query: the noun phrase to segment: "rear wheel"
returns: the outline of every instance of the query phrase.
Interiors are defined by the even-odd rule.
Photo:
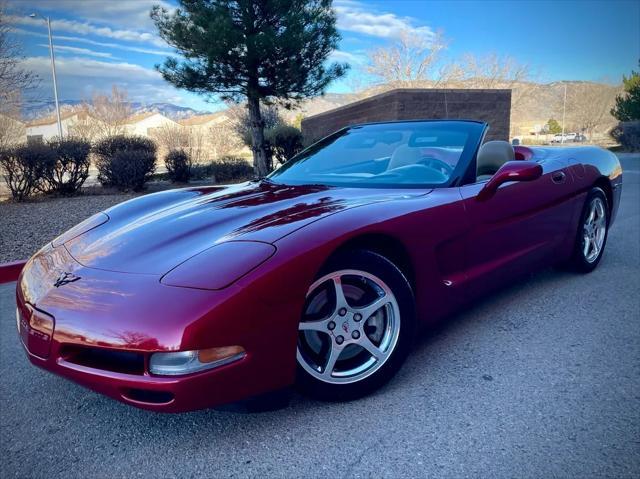
[[[325,267],[308,291],[304,309],[299,326],[297,355],[298,367],[298,383],[303,391],[314,397],[327,400],[348,400],[363,396],[384,384],[395,374],[408,354],[415,330],[414,300],[408,281],[397,267],[384,257],[369,251],[354,251],[333,261]]]
[[[609,217],[609,209],[606,196],[602,189],[596,187],[591,190],[587,196],[579,225],[574,247],[574,250],[570,264],[573,269],[578,272],[585,273],[593,271],[599,263],[602,257],[606,243],[608,233]]]

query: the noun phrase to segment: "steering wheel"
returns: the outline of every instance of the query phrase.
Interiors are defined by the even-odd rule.
[[[419,163],[420,164],[437,171],[448,177],[446,178],[450,177],[454,170],[452,166],[445,162],[439,159],[431,157],[427,157],[420,160]]]
[[[443,183],[447,181],[449,176],[436,169],[429,167],[425,165],[416,163],[416,164],[407,165],[391,169],[367,179],[369,181],[389,180],[398,181],[401,183],[413,183],[417,182],[436,183]],[[413,181],[418,179],[421,181]]]

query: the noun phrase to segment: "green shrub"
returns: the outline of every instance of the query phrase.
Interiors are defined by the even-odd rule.
[[[72,195],[78,191],[86,180],[89,174],[90,160],[89,154],[91,150],[91,146],[89,142],[79,139],[65,139],[61,140],[53,140],[48,143],[55,160],[48,163],[47,167],[44,172],[44,179],[47,185],[48,191],[58,193],[64,195]]]
[[[211,163],[213,176],[218,183],[223,182],[240,181],[253,178],[254,174],[253,166],[243,158],[228,156],[221,158],[218,160]]]
[[[185,183],[189,182],[191,175],[192,160],[187,152],[180,150],[172,150],[165,156],[165,165],[169,179],[173,182]]]
[[[227,156],[203,165],[194,165],[191,170],[193,179],[205,179],[212,178],[219,183],[248,180],[254,177],[254,172],[253,168],[249,162],[242,158]]]
[[[303,149],[303,140],[301,131],[293,126],[285,125],[279,125],[266,131],[266,139],[276,160],[281,164],[283,164],[297,154]]]
[[[47,145],[39,144],[26,144],[0,151],[0,169],[13,198],[18,201],[22,201],[37,191],[46,191],[45,172],[50,169],[55,161],[55,157],[52,150]]]
[[[112,186],[122,190],[132,190],[137,191],[142,189],[155,170],[156,158],[156,144],[149,139],[142,137],[120,135],[106,138],[98,143],[93,150],[96,157],[96,166],[99,172],[98,179],[103,186]]]
[[[632,121],[628,122],[621,122],[611,131],[610,136],[616,141],[627,151],[640,151],[640,121]]]

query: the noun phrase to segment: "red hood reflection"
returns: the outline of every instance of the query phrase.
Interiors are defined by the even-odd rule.
[[[399,195],[398,191],[349,188],[331,188],[319,185],[293,186],[262,182],[218,187],[190,188],[145,196],[116,206],[106,211],[110,218],[107,223],[65,244],[74,258],[83,265],[92,268],[130,273],[163,274],[173,267],[218,242],[230,240],[255,240],[272,242],[315,220],[351,207],[392,198]]]

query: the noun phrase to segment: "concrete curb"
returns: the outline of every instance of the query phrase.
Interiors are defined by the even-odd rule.
[[[26,260],[17,261],[8,263],[0,263],[0,284],[5,283],[17,281],[19,275],[26,262]]]

